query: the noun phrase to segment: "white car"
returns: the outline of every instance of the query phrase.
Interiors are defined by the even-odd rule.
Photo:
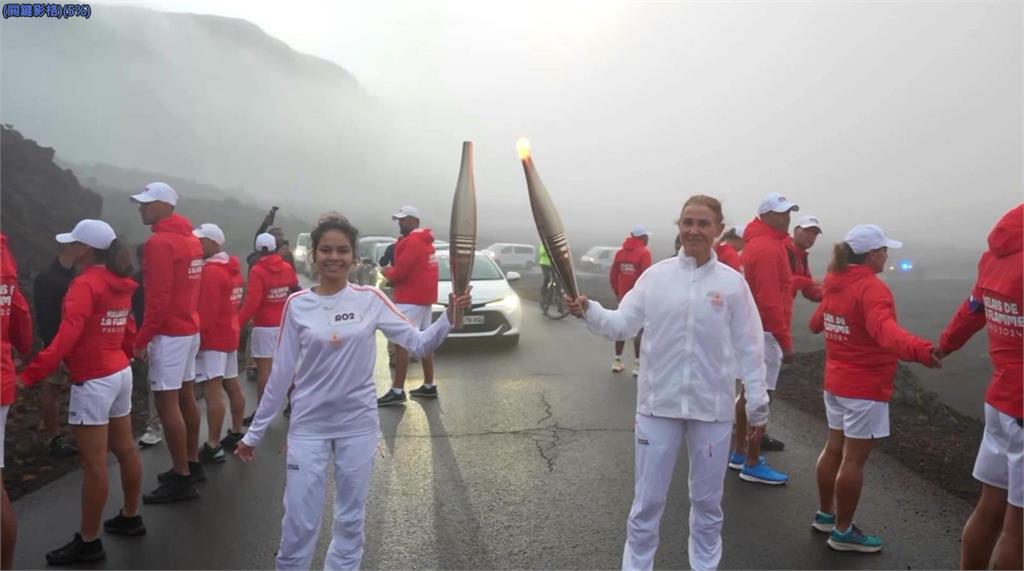
[[[305,232],[297,235],[295,242],[295,246],[292,252],[296,269],[308,276],[312,276],[313,268],[311,233]]]
[[[489,338],[509,346],[518,344],[522,322],[522,311],[520,299],[509,283],[517,280],[521,277],[516,271],[505,274],[489,256],[478,251],[475,258],[470,283],[472,287],[472,307],[464,312],[462,327],[449,333],[450,338]],[[433,317],[437,318],[441,312],[446,310],[449,295],[452,289],[449,251],[439,251],[437,255],[439,266],[438,302],[432,306]]]
[[[614,257],[619,248],[615,247],[606,247],[596,246],[589,249],[580,259],[580,271],[605,272],[610,271]]]
[[[531,269],[537,265],[537,256],[535,247],[527,244],[503,243],[496,243],[489,246],[482,251],[483,254],[489,257],[503,269],[514,268],[521,268],[527,270]]]

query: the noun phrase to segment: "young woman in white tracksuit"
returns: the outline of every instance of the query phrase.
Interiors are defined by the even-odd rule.
[[[659,538],[659,527],[680,446],[685,440],[689,461],[689,560],[693,570],[716,569],[722,556],[721,530],[723,522],[722,499],[734,415],[735,377],[742,379],[747,397],[746,408],[751,427],[748,438],[759,439],[767,422],[769,406],[765,376],[763,331],[754,300],[742,275],[717,260],[713,247],[724,226],[719,200],[705,196],[693,196],[685,204],[678,224],[683,246],[677,257],[658,262],[643,273],[633,289],[622,299],[617,310],[609,310],[583,296],[569,304],[573,313],[583,317],[590,330],[614,340],[627,339],[643,329],[641,368],[638,379],[636,425],[635,494],[628,521],[622,569],[652,569]]]
[[[332,218],[321,222],[311,235],[314,258],[321,280],[317,286],[292,294],[286,303],[272,372],[250,428],[235,452],[242,460],[249,461],[271,422],[284,403],[289,386],[294,385],[287,445],[287,471],[281,539],[276,562],[277,569],[309,569],[318,538],[329,466],[334,463],[335,495],[332,539],[325,562],[325,569],[359,569],[363,553],[365,509],[372,476],[373,460],[378,441],[379,423],[373,374],[376,357],[375,333],[379,329],[390,340],[418,355],[429,354],[440,346],[451,328],[447,312],[422,332],[406,319],[378,289],[348,284],[347,279],[358,232],[344,219]],[[465,295],[450,301],[449,306],[468,307],[470,297]]]

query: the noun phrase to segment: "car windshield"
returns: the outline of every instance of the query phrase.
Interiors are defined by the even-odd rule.
[[[393,240],[386,238],[368,238],[366,239],[360,240],[358,248],[358,255],[360,259],[371,257],[373,256],[378,244],[384,243],[385,245],[393,241]]]
[[[471,281],[484,280],[499,280],[504,278],[500,270],[494,262],[487,256],[477,253],[474,260],[473,269],[471,277]],[[438,256],[439,266],[439,282],[451,281],[451,277],[450,256]]]
[[[311,235],[308,233],[303,233],[298,235],[296,242],[297,246],[309,247],[311,243]]]

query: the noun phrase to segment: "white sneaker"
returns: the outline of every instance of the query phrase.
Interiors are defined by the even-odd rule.
[[[611,370],[616,373],[624,371],[624,364],[620,358],[616,358],[613,362],[612,368]]]
[[[162,435],[162,425],[158,422],[152,422],[147,426],[146,430],[139,440],[139,444],[146,447],[153,446],[159,443],[163,440]]]
[[[632,374],[634,377],[638,377],[640,369],[640,365],[639,361],[635,361],[632,370]]]

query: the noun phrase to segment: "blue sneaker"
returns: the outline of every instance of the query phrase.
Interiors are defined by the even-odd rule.
[[[854,523],[851,528],[844,533],[839,532],[838,529],[833,528],[827,541],[828,545],[833,549],[839,551],[851,551],[867,553],[872,553],[879,552],[882,548],[882,542],[881,537],[864,534]]]
[[[816,530],[827,533],[831,532],[835,528],[836,514],[829,514],[819,511],[817,511],[811,526]]]
[[[759,458],[759,462],[753,466],[743,466],[740,473],[740,478],[746,481],[771,485],[781,485],[787,483],[789,478],[788,475],[775,470],[770,467],[763,458]]]
[[[735,452],[730,455],[728,466],[730,469],[737,470],[741,470],[744,466],[746,462],[746,456]],[[764,461],[764,456],[759,456],[759,461]]]

